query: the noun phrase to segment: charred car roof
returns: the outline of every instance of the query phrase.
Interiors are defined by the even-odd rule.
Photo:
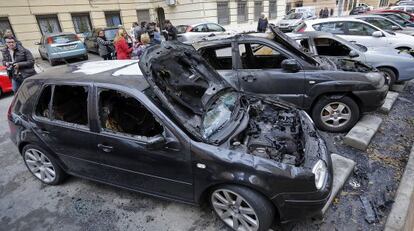
[[[105,61],[100,61],[86,62],[79,64],[68,65],[63,67],[55,68],[45,72],[36,75],[29,78],[32,80],[38,80],[46,82],[75,83],[93,83],[114,84],[136,90],[143,91],[149,88],[148,82],[142,77],[142,73],[137,63],[137,60],[109,60]]]

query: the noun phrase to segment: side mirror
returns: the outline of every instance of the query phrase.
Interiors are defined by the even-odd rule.
[[[382,37],[385,35],[380,31],[376,31],[372,33],[373,38],[374,37],[378,37],[376,38],[381,37]]]
[[[349,57],[352,58],[358,57],[359,55],[355,50],[351,50],[349,54]]]
[[[34,42],[34,45],[41,45],[41,43],[39,42]]]
[[[149,138],[146,144],[146,148],[150,150],[155,150],[160,149],[165,145],[166,141],[164,137],[160,135],[157,136]]]
[[[297,72],[302,69],[301,68],[298,62],[294,59],[286,59],[282,61],[281,64],[282,69],[289,72]]]

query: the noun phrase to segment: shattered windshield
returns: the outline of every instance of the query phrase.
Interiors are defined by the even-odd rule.
[[[232,92],[221,95],[218,99],[209,110],[208,110],[203,119],[202,126],[203,126],[202,133],[203,137],[206,139],[210,137],[217,132],[222,129],[225,125],[230,119],[233,111],[235,107],[238,96],[237,92]]]

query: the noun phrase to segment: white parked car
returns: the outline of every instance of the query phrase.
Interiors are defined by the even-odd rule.
[[[383,30],[373,25],[361,20],[349,17],[338,17],[334,18],[328,18],[305,21],[295,29],[295,32],[318,31],[329,32],[351,42],[363,45],[367,47],[391,47],[400,50],[405,50],[414,49],[414,37],[409,35],[389,31],[389,32]]]
[[[393,6],[389,8],[392,10],[398,10],[405,11],[409,13],[414,13],[414,5],[401,5],[399,6]]]
[[[178,32],[177,39],[179,41],[186,43],[191,43],[195,41],[199,40],[205,37],[209,37],[213,36],[230,34],[230,32],[226,31],[226,29],[220,25],[216,23],[198,23],[200,24],[186,25],[180,25],[176,26]]]
[[[374,8],[374,7],[369,5],[365,3],[358,3],[357,6],[362,7],[363,7],[369,10],[373,10]]]
[[[279,29],[284,32],[289,32],[293,30],[306,19],[312,19],[316,18],[314,12],[310,11],[305,11],[301,12],[292,12],[284,17],[284,18],[277,22],[276,27],[277,25]]]

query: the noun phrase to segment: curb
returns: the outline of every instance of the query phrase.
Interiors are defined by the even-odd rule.
[[[414,186],[413,182],[414,176],[414,144],[410,153],[409,159],[405,168],[403,176],[399,185],[395,200],[390,213],[387,219],[385,226],[385,231],[410,231],[414,230]]]
[[[386,96],[385,102],[383,104],[380,109],[379,109],[381,113],[388,114],[390,112],[392,107],[397,99],[399,95],[399,93],[391,91],[389,91]]]
[[[378,130],[382,122],[382,118],[371,115],[364,115],[360,120],[347,134],[344,138],[344,143],[349,146],[365,151],[369,144],[371,140]]]

